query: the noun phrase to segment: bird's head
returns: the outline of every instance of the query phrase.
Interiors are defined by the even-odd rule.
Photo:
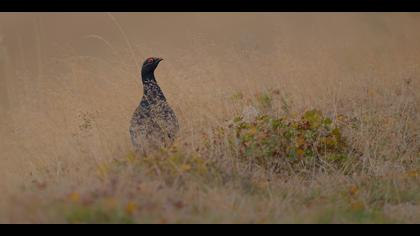
[[[158,65],[163,59],[161,58],[153,57],[149,57],[151,58],[147,58],[143,64],[142,69],[142,74],[144,75],[149,74],[154,72]]]

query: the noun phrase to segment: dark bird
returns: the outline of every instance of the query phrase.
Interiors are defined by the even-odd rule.
[[[154,71],[163,59],[151,57],[151,58],[146,59],[142,67],[141,74],[144,91],[140,104],[134,112],[131,122],[130,130],[131,139],[136,151],[144,155],[151,151],[172,145],[178,132],[179,128],[178,121],[174,112],[167,102],[165,97],[155,78]]]

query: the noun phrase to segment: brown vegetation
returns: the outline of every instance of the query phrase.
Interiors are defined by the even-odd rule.
[[[339,13],[238,13],[46,14],[4,14],[0,15],[0,116],[0,172],[2,176],[0,183],[0,222],[56,223],[319,223],[420,223],[420,121],[419,117],[420,91],[420,38],[418,14]],[[133,156],[128,131],[130,116],[140,100],[141,94],[138,62],[149,56],[165,57],[157,72],[158,81],[180,120],[181,133],[174,146],[142,158]]]

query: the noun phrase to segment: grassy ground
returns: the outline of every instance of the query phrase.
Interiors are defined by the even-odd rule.
[[[51,223],[420,223],[420,125],[419,34],[416,29],[419,19],[416,14],[246,14],[239,15],[219,14],[146,14],[80,15],[75,18],[68,16],[44,15],[40,18],[44,31],[38,32],[39,51],[44,53],[42,63],[36,63],[37,73],[25,68],[24,58],[25,46],[6,57],[3,52],[3,61],[13,61],[17,56],[17,74],[10,75],[9,67],[2,67],[2,85],[8,96],[2,100],[0,131],[1,170],[0,223]],[[129,119],[141,96],[137,63],[147,56],[158,56],[166,58],[157,71],[157,78],[180,120],[181,132],[174,146],[166,150],[159,150],[147,157],[134,156],[128,134]],[[83,42],[74,39],[52,46],[58,36],[46,30],[60,24],[70,31],[80,29],[71,24],[79,19],[87,24],[80,34]],[[163,33],[164,18],[172,22],[172,27]],[[105,32],[98,32],[106,24]],[[153,28],[145,22],[154,22]],[[32,64],[28,58],[26,68]]]

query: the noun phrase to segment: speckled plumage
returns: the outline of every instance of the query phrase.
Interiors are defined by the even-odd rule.
[[[159,63],[163,59],[155,58],[150,58],[145,61],[142,70],[142,80],[144,92],[141,102],[135,111],[131,120],[130,133],[131,139],[136,151],[144,154],[162,147],[170,146],[174,141],[179,129],[178,121],[174,112],[167,102],[165,97],[154,76],[154,71]]]

